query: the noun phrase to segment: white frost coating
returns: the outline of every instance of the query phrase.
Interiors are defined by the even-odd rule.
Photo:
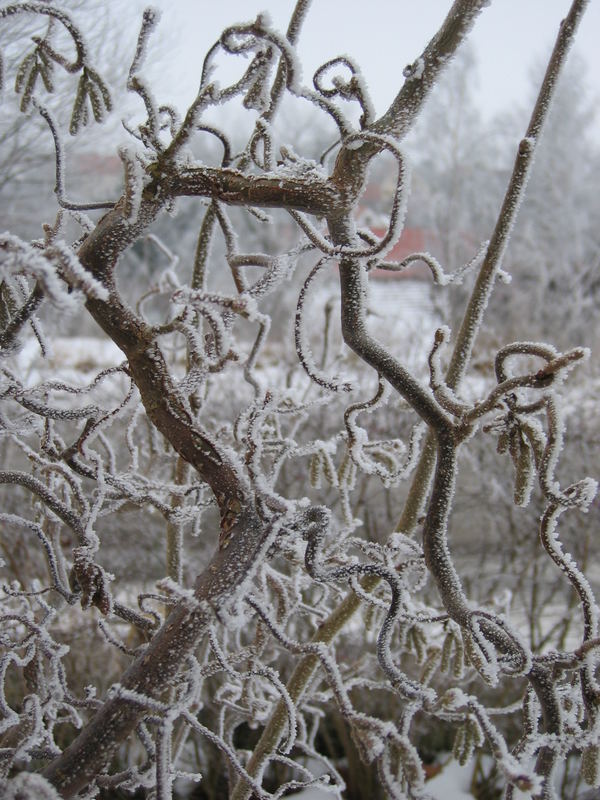
[[[270,42],[278,48],[287,64],[287,85],[289,90],[295,93],[301,93],[302,67],[294,47],[285,37],[272,27],[269,15],[263,12],[259,14],[254,23],[239,23],[226,28],[221,37],[221,44],[227,52],[247,56],[262,49],[265,42]]]
[[[0,789],[2,789],[4,800],[61,800],[60,795],[53,785],[48,782],[42,775],[35,773],[22,772],[13,778],[6,781],[0,781]]]
[[[181,584],[169,577],[166,577],[156,582],[157,588],[166,594],[175,598],[178,602],[182,601],[188,609],[195,609],[200,607],[201,603],[196,598],[193,590],[184,588]]]
[[[124,687],[120,683],[115,683],[109,689],[107,693],[107,698],[120,698],[128,702],[139,706],[142,708],[161,714],[165,714],[169,712],[169,705],[159,701],[149,696],[131,689]]]
[[[331,103],[333,99],[338,97],[350,102],[357,101],[363,111],[359,121],[361,129],[365,129],[375,118],[375,111],[362,72],[352,57],[346,54],[341,54],[322,65],[314,74],[313,81],[318,94],[306,93],[306,97],[327,110],[335,118],[341,130],[348,128],[348,124],[340,114],[336,106]],[[351,77],[345,76],[348,71]]]
[[[310,340],[306,318],[306,297],[310,286],[321,269],[328,263],[328,259],[322,258],[313,268],[309,274],[299,294],[294,325],[296,351],[302,366],[307,374],[319,385],[331,391],[351,391],[352,387],[351,383],[347,380],[340,382],[336,375],[333,379],[323,373],[316,364],[310,344]]]
[[[354,79],[358,85],[360,93],[359,101],[363,110],[363,118],[361,121],[362,126],[364,127],[374,120],[376,116],[375,108],[373,104],[365,77],[359,65],[353,59],[352,61],[354,72]]]
[[[526,647],[489,605],[478,607],[463,596],[457,575],[462,565],[458,551],[456,561],[443,540],[437,551],[443,560],[439,572],[440,596],[429,593],[418,595],[430,575],[425,561],[427,554],[415,540],[397,533],[386,548],[351,535],[360,522],[352,517],[355,510],[358,515],[372,498],[377,516],[382,510],[380,484],[368,477],[369,468],[377,464],[384,475],[399,467],[399,457],[405,449],[401,443],[383,437],[407,433],[411,420],[404,421],[405,406],[381,409],[360,428],[350,420],[350,433],[345,434],[341,424],[342,409],[320,406],[316,415],[314,409],[327,393],[305,380],[293,358],[287,376],[282,377],[282,349],[276,334],[261,351],[261,359],[269,362],[267,366],[255,359],[267,321],[257,301],[291,274],[300,257],[311,249],[304,242],[294,255],[278,253],[288,245],[283,236],[267,245],[277,256],[241,254],[226,223],[219,220],[226,244],[226,257],[237,285],[228,296],[203,292],[190,299],[183,287],[184,275],[175,271],[172,255],[163,250],[170,263],[158,282],[158,292],[165,294],[154,317],[146,316],[153,325],[148,334],[161,338],[151,353],[158,353],[158,345],[166,358],[150,360],[147,375],[169,394],[171,386],[176,385],[176,398],[164,398],[168,410],[185,422],[179,442],[206,428],[205,440],[219,446],[219,456],[227,462],[227,482],[211,482],[221,513],[221,542],[231,548],[209,563],[215,570],[215,585],[223,586],[238,575],[237,556],[252,561],[251,573],[241,589],[255,592],[257,602],[268,609],[269,619],[261,621],[235,601],[236,588],[227,597],[223,614],[210,615],[219,644],[215,651],[201,647],[196,650],[201,663],[191,658],[183,664],[175,680],[155,691],[144,688],[144,693],[170,699],[167,711],[155,704],[149,711],[161,719],[151,723],[151,732],[143,724],[137,728],[146,766],[126,772],[121,788],[146,787],[162,800],[170,797],[173,779],[180,773],[176,768],[178,756],[186,757],[184,746],[188,732],[205,735],[225,756],[232,770],[244,776],[244,765],[248,765],[248,755],[233,745],[228,725],[231,718],[251,726],[262,726],[280,698],[285,702],[289,724],[285,741],[285,723],[273,759],[292,770],[294,764],[281,753],[281,740],[285,751],[294,743],[293,757],[312,759],[320,720],[328,708],[333,694],[364,758],[373,760],[387,792],[394,798],[426,796],[426,788],[419,757],[409,741],[414,714],[430,719],[428,724],[458,724],[484,731],[500,773],[531,788],[540,783],[530,779],[525,757],[511,760],[506,749],[514,743],[493,730],[485,716],[494,712],[480,708],[473,712],[473,699],[462,694],[465,706],[444,708],[427,689],[447,651],[442,685],[481,687],[480,677],[465,663],[460,623],[448,619],[447,612],[463,603],[456,616],[466,630],[473,623],[470,647],[473,663],[492,680],[494,670],[502,675],[502,689],[519,672],[527,671]],[[216,508],[206,483],[184,463],[181,473],[173,469],[175,454],[167,447],[140,403],[137,391],[131,389],[131,404],[122,415],[121,394],[114,403],[98,405],[81,407],[80,398],[75,397],[78,425],[52,414],[51,397],[57,383],[47,380],[32,391],[21,383],[18,367],[12,374],[7,368],[0,377],[4,399],[0,413],[0,429],[10,446],[17,445],[20,462],[31,462],[31,469],[48,481],[48,490],[88,522],[88,547],[77,552],[69,542],[66,554],[79,555],[85,567],[95,568],[90,558],[98,541],[93,540],[91,526],[95,519],[109,530],[112,511],[141,511],[148,521],[161,515],[176,528],[195,525],[195,534],[204,533],[206,540],[215,538]],[[52,726],[56,720],[74,719],[74,710],[64,707],[65,690],[56,651],[45,632],[32,623],[48,614],[43,596],[10,597],[9,601],[19,607],[14,619],[16,647],[8,657],[0,655],[0,725],[22,725],[27,737],[15,747],[16,758],[25,763],[44,747],[51,746]],[[538,734],[545,711],[534,697],[528,697],[522,746],[527,756],[545,746],[575,752],[597,741],[597,727],[582,726],[585,712],[581,698],[584,677],[596,680],[598,650],[586,632],[575,644],[577,649],[553,653],[554,641],[548,639],[542,654],[535,655],[550,666],[552,657],[570,663],[563,671],[559,663],[556,670],[555,694],[561,704],[572,704],[562,718],[566,736]],[[416,377],[422,379],[421,368],[426,366],[426,353],[413,353],[415,342],[429,342],[436,321],[429,305],[416,308],[409,290],[393,288],[403,295],[402,304],[395,304],[391,285],[409,283],[404,281],[387,281],[388,288],[379,287],[387,301],[372,304],[381,321],[370,318],[370,327],[382,327],[381,341],[393,342]],[[542,475],[542,491],[548,489],[562,510],[569,505],[584,506],[591,501],[592,489],[590,482],[578,482],[563,489],[553,474],[563,475],[556,459],[560,434],[548,433],[539,421],[547,407],[522,411],[509,405],[508,394],[500,392],[490,400],[486,414],[498,413],[496,401],[505,404],[500,411],[515,425],[533,415],[527,445],[533,451]],[[349,586],[366,603],[366,614],[357,615],[349,622],[350,634],[358,642],[359,656],[351,665],[344,661],[346,647],[335,649],[328,644],[313,648],[308,641],[317,627],[328,637],[328,616],[338,608],[341,594],[348,592]],[[7,669],[37,667],[35,659],[48,663],[52,674],[38,692],[39,698],[50,698],[48,705],[34,699],[23,702],[23,711],[6,710],[7,700],[1,693]],[[578,579],[573,559],[561,551],[554,517],[546,522],[547,551],[583,597],[584,623],[593,631],[597,631],[597,614],[590,587]],[[269,163],[273,178],[285,186],[289,177],[300,182],[309,194],[319,195],[324,174],[314,163],[300,158],[290,148],[282,152],[284,162],[281,168]],[[296,709],[271,664],[290,671],[303,655],[316,655],[323,668],[316,679],[305,687],[302,698]],[[326,536],[320,565],[306,556],[303,535],[315,517],[310,498],[290,500],[295,494],[309,492],[313,502],[326,502],[333,518]],[[323,370],[348,370],[356,387],[367,396],[369,386],[361,371],[365,364],[336,352],[339,336],[338,326],[331,324],[319,363]],[[410,693],[416,698],[413,704],[393,702],[398,715],[389,723],[361,714],[359,708],[367,691]],[[255,529],[249,527],[227,539],[225,534],[236,524],[238,501],[219,494],[220,486],[228,494],[237,483],[242,489],[244,511],[254,503],[259,519]],[[246,55],[265,54],[270,42],[256,31],[256,26],[270,27],[270,21],[260,16],[253,30],[230,38],[248,43]],[[312,243],[326,253],[340,255],[308,216],[297,218]],[[257,106],[264,106],[270,66],[248,78],[237,94],[257,89]],[[306,462],[310,453],[328,482],[318,497],[306,487]],[[52,556],[52,540],[44,532],[43,501],[35,499],[32,513],[40,514],[40,524],[29,528]],[[528,384],[517,388],[517,404],[548,394],[543,373],[537,382],[544,384],[541,390]],[[195,603],[194,595],[174,583],[164,582],[158,587],[188,606]],[[357,257],[367,261],[372,248],[382,247],[365,232],[365,240],[354,239]],[[359,100],[350,81],[334,80],[331,85],[341,100]],[[259,389],[251,401],[245,396],[241,373],[251,366]],[[18,264],[4,272],[13,281],[24,281],[23,300],[31,290],[24,280],[32,274]],[[135,219],[139,187],[135,175],[131,181],[127,219]],[[139,588],[130,582],[121,600],[135,619],[135,594]],[[209,716],[217,722],[211,732],[198,722],[197,711],[210,703]],[[246,351],[248,328],[262,327],[246,363],[240,355]],[[346,139],[348,162],[353,160],[366,137]],[[414,660],[409,671],[419,683],[411,688],[398,669],[405,661]],[[468,421],[458,413],[447,422],[448,433],[456,418],[457,438],[469,434],[460,429],[461,418],[466,429]],[[360,448],[360,471],[348,455],[349,438]],[[60,569],[60,540],[55,548],[55,558],[48,558],[52,578]],[[268,796],[260,787],[264,766],[258,768],[252,789],[258,798]],[[122,369],[107,381],[111,389],[130,380]],[[88,720],[96,707],[91,691],[77,701],[88,702],[85,715]],[[442,363],[432,359],[435,382],[443,383]],[[307,327],[310,311],[301,322],[311,342],[321,332]],[[364,577],[384,580],[372,590],[364,589]],[[146,695],[127,695],[127,701],[147,706]],[[305,566],[310,562],[322,578],[317,586]],[[408,319],[421,316],[419,330],[407,331]],[[402,225],[399,218],[390,227],[388,245]],[[267,525],[281,513],[281,527],[273,533]],[[384,138],[363,149],[385,150]],[[401,210],[400,179],[396,185],[397,216]],[[453,494],[453,485],[438,495],[443,503]],[[371,521],[365,511],[365,539],[371,536]],[[149,603],[170,604],[163,596],[153,595]],[[57,226],[47,234],[46,242],[62,234]],[[153,106],[142,84],[138,84],[138,94]],[[357,292],[356,307],[362,309],[366,294]],[[144,134],[152,147],[152,118]],[[133,172],[140,170],[135,154],[129,153]],[[382,632],[380,653],[373,648],[378,631]],[[311,292],[310,305],[321,309],[323,305]],[[456,580],[456,590],[444,596],[443,589]],[[26,587],[33,591],[48,590],[47,583]],[[166,306],[173,291],[180,307]],[[106,592],[107,575],[99,574],[100,588]],[[282,796],[294,788],[292,783],[275,791]],[[260,173],[258,162],[248,171],[252,177]],[[33,452],[33,443],[44,442],[43,451]],[[173,737],[173,721],[178,714],[178,735]],[[235,551],[239,543],[250,544],[246,552]],[[340,231],[347,222],[349,236],[353,226],[348,218],[341,222]],[[37,256],[49,260],[49,251],[37,250]],[[471,441],[463,437],[462,450],[471,449]],[[92,294],[87,275],[78,276]],[[218,458],[208,455],[212,467],[219,467]],[[496,709],[494,713],[516,713],[515,709]],[[80,339],[73,350],[85,350],[86,346]],[[116,440],[108,432],[116,420]],[[386,627],[382,629],[382,619],[392,609]],[[145,615],[150,605],[141,599],[140,604]],[[261,550],[258,542],[274,533]],[[183,163],[172,160],[173,170],[181,169]],[[302,766],[297,774],[309,778],[307,770]],[[413,78],[417,78],[420,64],[413,65]],[[491,494],[495,478],[485,482]],[[492,595],[505,581],[495,581]],[[560,427],[560,420],[556,414],[551,424]],[[82,394],[90,393],[94,387],[85,385]],[[473,722],[473,713],[479,713],[482,721]],[[215,260],[208,259],[207,268],[209,274]],[[273,46],[273,67],[279,54]],[[164,528],[163,520],[155,519],[156,527]],[[342,793],[342,779],[333,791]],[[377,267],[377,256],[366,267]],[[491,501],[484,511],[494,513]],[[23,609],[27,606],[33,610],[28,617]],[[115,643],[125,639],[120,635],[112,638]],[[340,125],[342,141],[348,136]],[[65,610],[80,614],[80,607]],[[8,589],[18,593],[20,587],[14,585]],[[76,627],[67,620],[68,632]],[[465,666],[469,669],[467,678],[462,677]],[[84,436],[89,423],[93,432]],[[596,414],[592,396],[588,402]],[[482,746],[480,734],[474,746]],[[446,520],[440,533],[445,538]],[[231,221],[237,220],[237,212],[232,212]],[[205,508],[211,509],[202,523]],[[8,515],[1,515],[5,523],[10,522]],[[26,325],[26,335],[35,344]],[[224,563],[223,573],[218,573],[220,563]],[[46,369],[55,368],[48,359]],[[151,636],[152,624],[144,632]],[[577,654],[586,650],[585,660]],[[81,472],[69,468],[72,462]],[[116,777],[101,776],[107,782]],[[444,402],[453,399],[447,392]],[[482,696],[491,696],[484,687]],[[498,648],[499,639],[507,645]],[[38,370],[37,377],[48,375]],[[112,610],[119,613],[116,601]],[[360,84],[360,74],[353,75]],[[563,379],[559,372],[555,382]],[[438,403],[443,404],[436,389]],[[370,116],[365,104],[365,117]],[[101,363],[91,365],[103,369]],[[98,390],[104,392],[105,382]]]
[[[56,257],[59,261],[61,270],[72,287],[81,290],[86,297],[99,300],[108,301],[109,297],[109,292],[107,288],[85,269],[72,249],[68,246],[66,242],[60,240],[55,242],[44,251],[51,257]]]
[[[123,164],[124,170],[125,195],[123,207],[124,217],[131,222],[135,222],[138,216],[144,187],[149,180],[149,176],[145,171],[139,156],[132,148],[123,146],[118,149],[118,154]]]
[[[344,143],[345,147],[356,142],[370,142],[387,151],[395,158],[398,170],[395,191],[386,234],[374,245],[364,248],[349,247],[345,246],[340,248],[339,252],[347,256],[368,257],[386,253],[395,245],[401,236],[407,211],[410,180],[410,165],[406,156],[399,147],[395,139],[391,136],[365,132],[354,133],[345,138]]]
[[[142,30],[138,39],[136,53],[130,69],[130,75],[133,75],[140,68],[144,61],[147,53],[147,47],[150,31],[160,22],[161,16],[161,10],[153,6],[147,6],[143,14]]]
[[[66,312],[74,311],[78,304],[76,298],[68,294],[66,285],[59,279],[51,259],[46,257],[43,251],[30,245],[19,238],[9,233],[2,233],[0,237],[0,274],[9,279],[13,275],[27,274],[40,282],[49,300],[58,308]]]
[[[271,14],[267,10],[263,10],[258,14],[256,19],[257,25],[265,29],[272,27],[273,23]]]
[[[413,539],[401,532],[392,532],[388,538],[386,545],[393,553],[395,557],[412,558],[421,555],[421,551],[418,545]]]
[[[323,165],[312,159],[303,157],[298,154],[288,145],[280,147],[280,151],[283,159],[283,163],[277,165],[276,171],[271,174],[275,177],[283,176],[294,179],[301,179],[305,181],[313,178],[323,181],[327,180],[329,176],[327,171]]]
[[[419,57],[415,62],[407,66],[403,71],[403,75],[406,77],[407,81],[414,80],[420,80],[424,74],[425,66],[425,62],[423,58]]]
[[[295,93],[299,93],[303,90],[301,84],[302,78],[302,65],[298,57],[295,47],[281,34],[271,27],[272,23],[269,15],[263,12],[257,19],[257,22],[268,39],[274,43],[279,48],[287,63],[287,78],[289,90]]]
[[[413,77],[416,79],[421,79],[423,75],[425,67],[425,61],[421,56],[416,63],[416,67],[413,72]]]
[[[565,552],[558,536],[557,525],[561,509],[557,509],[551,514],[546,513],[543,519],[541,534],[542,543],[556,564],[566,575],[579,595],[582,602],[582,607],[588,629],[588,634],[590,638],[598,637],[599,609],[595,599],[593,591],[587,579],[580,570],[576,562],[569,553]]]

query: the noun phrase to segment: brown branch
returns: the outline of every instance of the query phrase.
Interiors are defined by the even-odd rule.
[[[273,86],[271,92],[271,102],[267,111],[263,114],[263,118],[268,121],[272,120],[277,110],[286,85],[287,74],[286,59],[281,57]],[[295,44],[298,38],[303,23],[310,6],[310,0],[297,0],[286,34],[286,38],[291,44]]]
[[[174,609],[143,652],[131,665],[122,677],[119,685],[128,691],[154,698],[160,698],[166,686],[170,685],[186,656],[194,650],[212,616],[211,606],[216,608],[231,597],[242,581],[265,555],[263,551],[271,530],[257,518],[253,511],[241,514],[231,534],[235,546],[225,550],[218,550],[211,562],[197,580],[193,598],[181,601]],[[108,765],[120,745],[131,733],[145,712],[144,706],[117,693],[113,697],[109,697],[69,747],[44,770],[42,775],[54,785],[64,798],[72,797],[83,788]]]
[[[489,245],[461,323],[446,376],[446,385],[455,392],[465,374],[471,358],[473,347],[485,313],[519,209],[533,162],[534,151],[550,109],[558,77],[564,65],[578,25],[587,5],[587,0],[574,0],[568,15],[562,22],[530,120],[525,136],[519,146],[512,173]],[[435,435],[430,431],[409,492],[409,501],[413,500],[414,509],[423,509],[435,464]],[[415,521],[416,515],[412,514],[408,520],[404,514],[396,526],[396,530],[406,530],[406,521]]]
[[[20,485],[26,488],[34,494],[58,517],[69,527],[74,531],[80,541],[83,541],[84,535],[84,531],[81,522],[80,517],[72,511],[53,494],[43,482],[28,473],[17,471],[0,471],[0,484],[15,484]]]
[[[231,169],[194,168],[179,171],[164,159],[149,169],[151,182],[145,190],[138,217],[132,222],[125,219],[119,206],[109,212],[85,241],[79,253],[82,264],[111,290],[110,300],[88,299],[87,306],[93,317],[125,353],[148,417],[183,459],[189,462],[212,488],[227,526],[227,538],[196,582],[194,596],[179,603],[149,645],[125,673],[119,685],[131,692],[157,699],[173,679],[187,655],[193,651],[209,620],[210,609],[231,596],[263,556],[273,528],[256,514],[250,488],[230,456],[202,432],[176,388],[151,328],[120,301],[113,282],[113,271],[120,254],[145,231],[171,195],[207,196],[230,204],[283,207],[327,216],[334,245],[352,247],[356,241],[350,214],[363,187],[367,160],[382,148],[371,142],[354,151],[343,147],[330,182],[312,175],[307,180],[250,175]],[[344,336],[350,347],[388,379],[437,432],[441,447],[433,501],[426,523],[425,552],[428,565],[439,583],[444,580],[446,518],[451,500],[456,445],[452,438],[452,422],[428,389],[420,384],[367,333],[364,318],[364,267],[355,259],[345,258],[341,264]],[[66,798],[73,796],[102,770],[145,711],[143,703],[117,693],[104,704],[69,748],[49,765],[44,774]],[[388,111],[371,130],[402,138],[416,117],[441,68],[463,40],[485,2],[481,0],[456,0],[443,26],[408,73],[407,82]],[[444,598],[453,616],[463,625],[467,624],[458,575],[454,576]],[[330,618],[317,636],[330,642],[339,629],[338,620]],[[305,675],[299,675],[293,698],[300,696],[314,669],[305,661]],[[530,140],[526,138],[517,178],[522,184],[528,165]],[[276,723],[264,757],[280,740],[280,725]]]
[[[406,81],[385,114],[367,128],[370,132],[392,136],[398,141],[403,139],[417,119],[432,88],[458,48],[467,37],[477,16],[487,4],[489,0],[456,0],[439,30],[430,41],[419,58],[405,70]],[[340,193],[354,204],[364,183],[366,167],[370,159],[381,149],[370,143],[365,143],[358,151],[342,147],[338,155],[332,177],[333,183],[340,188]]]
[[[340,266],[340,276],[342,315],[342,334],[345,342],[363,361],[371,366],[393,386],[398,392],[414,409],[424,421],[437,430],[451,430],[452,421],[437,402],[429,388],[421,384],[376,340],[368,333],[366,325],[366,305],[364,301],[366,274],[366,268],[355,259],[342,259]]]
[[[376,342],[367,334],[364,317],[364,270],[355,259],[345,258],[340,267],[342,298],[342,324],[346,343],[381,374],[418,409],[420,414],[438,431],[449,431],[450,420],[427,389],[416,382],[412,376]],[[465,38],[476,16],[486,4],[485,0],[457,0],[437,34],[430,42],[424,52],[427,57],[422,80],[408,80],[387,113],[368,129],[374,132],[393,135],[399,140],[406,134],[418,115],[431,88],[450,57]],[[353,209],[364,186],[368,162],[382,147],[366,141],[359,149],[341,148],[329,182],[336,190],[337,202],[328,208],[326,216],[334,245],[350,247],[355,244],[354,229],[351,219]],[[286,720],[284,704],[280,702],[276,706],[247,766],[250,775],[255,776],[279,744]],[[360,606],[360,600],[351,592],[320,626],[312,640],[331,643]],[[298,663],[287,688],[294,700],[299,698],[312,677],[318,665],[315,657],[307,656]],[[435,445],[430,443],[425,449],[429,459],[421,468],[423,484],[430,486],[431,470],[435,462]],[[411,504],[416,492],[412,492],[408,500],[410,523],[414,525],[423,505],[422,501]],[[252,791],[241,779],[234,789],[234,800],[245,800]],[[377,578],[367,578],[362,587],[372,589],[377,585]]]
[[[127,222],[117,207],[105,215],[78,252],[82,264],[111,289],[110,300],[88,299],[87,307],[92,316],[127,356],[131,375],[139,391],[148,417],[176,450],[212,488],[220,508],[222,525],[227,525],[227,538],[233,546],[219,548],[205,571],[198,577],[193,600],[179,603],[143,653],[133,663],[121,679],[120,685],[130,691],[158,698],[175,675],[186,657],[195,647],[207,624],[209,604],[217,605],[229,597],[261,560],[260,555],[271,529],[256,515],[249,487],[231,461],[199,428],[176,390],[159,347],[153,339],[150,327],[121,302],[114,287],[113,271],[120,253],[139,236],[160,210],[161,203],[144,201],[135,224]],[[83,788],[108,764],[122,741],[128,737],[144,712],[143,706],[118,695],[108,699],[71,745],[47,767],[44,774],[65,797],[71,797]]]
[[[0,350],[4,350],[12,346],[16,338],[23,327],[31,318],[41,304],[44,296],[43,288],[38,281],[26,301],[10,320],[7,326],[0,334]]]
[[[536,146],[549,112],[558,78],[565,62],[578,25],[587,5],[587,0],[575,0],[567,16],[562,22],[526,132],[518,147],[512,173],[492,236],[460,327],[446,379],[449,388],[455,391],[464,375],[469,362],[476,335],[480,326],[523,198],[533,163]]]
[[[248,483],[230,459],[198,426],[183,398],[179,396],[151,327],[123,304],[116,290],[113,273],[120,255],[145,232],[172,195],[209,196],[231,204],[286,207],[321,214],[339,202],[334,185],[313,176],[308,181],[245,175],[237,170],[201,168],[176,171],[165,156],[147,170],[152,179],[145,189],[136,220],[125,219],[122,200],[104,216],[83,243],[78,254],[82,265],[111,291],[109,301],[89,298],[86,307],[94,319],[127,356],[131,377],[137,386],[148,417],[183,459],[191,464],[212,489],[220,509],[224,537],[210,564],[196,580],[194,602],[185,601],[177,605],[142,655],[130,666],[119,684],[127,690],[157,698],[196,645],[207,624],[209,604],[217,606],[230,596],[261,560],[260,556],[271,529],[256,513]],[[128,737],[144,712],[142,704],[117,696],[108,699],[71,745],[43,773],[65,797],[71,797],[87,785],[109,762],[121,742]]]
[[[440,75],[459,47],[466,39],[479,13],[489,4],[489,0],[455,0],[442,25],[415,62],[404,69],[406,81],[389,108],[382,117],[373,124],[372,129],[379,133],[392,135],[397,139],[402,139],[413,125],[421,110],[425,101]]]
[[[294,209],[317,215],[324,215],[334,205],[338,205],[340,201],[335,185],[316,176],[308,180],[258,175],[247,175],[234,169],[198,167],[194,168],[180,169],[166,176],[160,183],[161,188],[173,196],[203,196],[212,197],[233,205],[248,205]]]

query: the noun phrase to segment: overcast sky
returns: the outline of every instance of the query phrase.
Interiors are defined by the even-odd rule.
[[[370,89],[377,111],[382,113],[402,83],[402,68],[416,58],[439,25],[451,4],[448,0],[313,0],[298,45],[305,83],[310,83],[314,69],[329,58],[345,53],[352,55],[361,67]],[[550,53],[561,18],[568,12],[570,0],[493,0],[477,19],[471,37],[478,63],[478,74],[473,78],[477,101],[486,117],[526,101],[531,90],[530,68]],[[284,31],[295,0],[154,0],[153,4],[163,10],[157,41],[161,39],[177,51],[176,65],[154,72],[155,86],[161,100],[172,99],[182,110],[193,97],[197,88],[203,56],[223,28],[233,23],[253,19],[258,11],[268,10],[276,27]],[[582,55],[587,65],[586,79],[591,98],[600,99],[600,1],[591,0],[579,30],[573,51]],[[600,136],[600,119],[595,128]]]

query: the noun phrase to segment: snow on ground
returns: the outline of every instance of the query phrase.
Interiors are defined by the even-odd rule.
[[[473,762],[461,767],[456,761],[450,760],[436,776],[426,782],[426,791],[433,800],[474,800],[474,796],[470,790],[473,771]],[[323,789],[311,787],[289,796],[295,800],[331,800],[332,794]],[[531,796],[516,789],[514,796],[515,800],[526,800]]]
[[[456,761],[452,760],[442,769],[440,773],[427,782],[427,791],[434,800],[473,800],[473,796],[469,789],[472,780],[473,764],[471,763],[461,767]]]
[[[441,770],[442,771],[426,783],[427,791],[434,800],[473,800],[474,796],[470,790],[474,765],[472,761],[461,767],[456,761],[452,760]],[[526,800],[531,796],[516,789],[513,797],[517,800]]]
[[[39,342],[33,336],[28,338],[14,358],[18,371],[18,376],[25,386],[30,387],[50,376],[55,380],[71,380],[77,375],[93,373],[123,363],[125,356],[113,341],[107,338],[93,337],[61,337],[53,338],[48,342],[49,348],[46,360],[42,357]]]
[[[295,799],[293,800],[325,800],[325,798],[332,800],[333,795],[325,790],[311,787],[303,790],[300,792],[287,796]]]

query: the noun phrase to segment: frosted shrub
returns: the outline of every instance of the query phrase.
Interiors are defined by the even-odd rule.
[[[202,796],[277,797],[314,783],[338,798],[357,773],[323,743],[335,719],[346,748],[377,770],[379,786],[388,798],[428,797],[423,757],[434,728],[452,731],[448,747],[461,765],[482,752],[493,762],[508,798],[518,789],[544,799],[556,796],[559,765],[580,756],[582,777],[591,786],[599,785],[598,613],[592,587],[561,539],[563,517],[587,511],[596,493],[595,481],[559,470],[566,428],[561,407],[570,374],[589,355],[583,347],[560,352],[551,345],[521,340],[500,346],[480,391],[468,384],[470,358],[521,201],[555,84],[585,4],[575,0],[560,32],[489,241],[454,273],[426,252],[395,262],[388,255],[403,231],[411,177],[401,145],[442,69],[467,35],[486,0],[456,0],[438,33],[404,74],[405,82],[387,111],[377,118],[360,68],[347,55],[327,61],[307,84],[294,48],[309,2],[298,0],[286,35],[272,28],[267,15],[227,28],[205,58],[198,94],[183,119],[155,98],[142,70],[158,13],[146,10],[126,84],[143,108],[143,122],[128,128],[130,143],[117,151],[123,167],[123,194],[113,202],[77,204],[67,194],[63,131],[78,135],[110,114],[114,101],[74,20],[53,4],[17,3],[0,7],[2,25],[18,15],[49,18],[47,29],[20,58],[14,79],[22,110],[41,115],[55,144],[58,214],[35,243],[0,235],[3,470],[3,537],[15,536],[32,555],[28,568],[5,552],[0,671],[0,780],[6,797],[94,797],[103,791],[139,789],[160,800],[173,797],[175,780],[197,783]],[[542,516],[525,535],[575,598],[532,636],[502,578],[492,598],[464,574],[448,537],[462,453],[495,449],[503,459],[500,479],[481,477],[484,493],[510,480],[516,508],[539,502]],[[433,282],[445,285],[476,275],[460,328],[432,327],[409,361],[402,358],[383,321],[378,339],[367,313],[371,269],[401,271],[417,259],[430,267]],[[56,332],[43,319],[44,309],[90,315],[122,353],[122,362],[65,376],[18,370],[19,348],[33,337],[48,355]],[[336,125],[336,134],[319,162],[295,151],[274,126],[282,98],[309,103]],[[171,251],[152,230],[181,197],[196,197],[202,212],[192,264]],[[362,224],[358,211],[370,163],[384,154],[395,171],[395,186],[381,237]],[[140,278],[133,304],[125,301],[118,278],[123,256],[140,239],[152,249],[162,271],[150,285]],[[254,122],[248,142],[239,152],[210,113],[237,98]],[[268,315],[300,271],[290,358]],[[163,578],[141,581],[150,538],[145,523],[129,530],[122,520],[133,513],[164,532]],[[250,246],[245,217],[268,229],[276,209],[289,217],[288,229],[263,252]],[[73,95],[65,120],[45,106],[57,70],[73,75]],[[226,87],[212,81],[214,64],[224,54],[242,60],[241,78]],[[208,166],[193,155],[201,138],[215,141],[223,153],[221,166]],[[404,506],[383,537],[381,507]],[[337,286],[327,303],[320,305],[319,282]],[[77,657],[82,614],[88,660]],[[498,567],[515,564],[496,542]],[[568,616],[570,635],[553,635]],[[134,581],[124,551],[137,560]],[[109,570],[105,541],[113,536]],[[338,329],[344,349],[332,347]],[[369,535],[378,514],[379,536]]]

